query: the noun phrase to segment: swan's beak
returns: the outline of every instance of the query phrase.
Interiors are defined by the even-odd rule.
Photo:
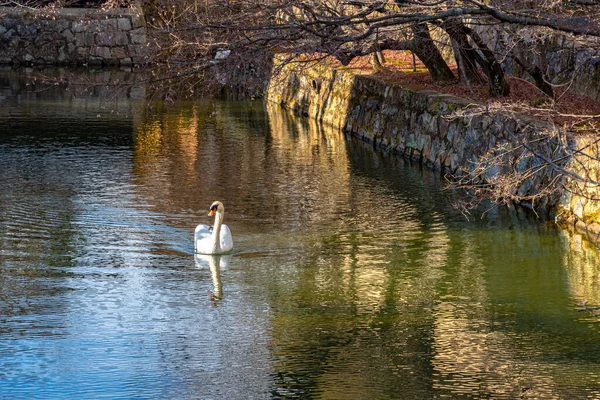
[[[216,210],[217,209],[211,209],[208,214],[208,216],[213,216]]]

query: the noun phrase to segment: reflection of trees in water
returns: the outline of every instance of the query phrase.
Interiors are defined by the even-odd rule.
[[[388,180],[361,185],[361,179],[381,175],[381,169],[397,167],[394,160],[379,156],[368,149],[364,157],[357,156],[353,148],[349,155],[353,171],[348,183],[343,225],[343,233],[323,237],[310,251],[295,287],[287,289],[287,293],[308,309],[317,310],[315,315],[303,315],[302,309],[277,313],[274,321],[276,394],[289,392],[299,395],[318,393],[326,397],[344,397],[343,387],[350,385],[358,397],[365,398],[406,393],[425,398],[435,393],[450,393],[455,396],[510,396],[555,397],[563,392],[566,373],[556,364],[540,357],[536,333],[514,332],[519,315],[513,315],[508,329],[496,325],[493,305],[508,293],[511,299],[520,298],[516,291],[526,292],[528,285],[535,286],[534,292],[565,298],[553,275],[561,268],[548,269],[548,264],[531,259],[533,250],[554,259],[553,243],[548,243],[544,226],[534,222],[520,210],[490,210],[479,224],[497,227],[497,231],[471,229],[460,233],[447,226],[447,216],[440,213],[446,202],[440,197],[439,184],[423,184],[424,173],[403,166],[397,178],[398,187]],[[563,340],[544,331],[541,341],[555,347]],[[490,290],[498,279],[508,279],[512,290]],[[533,274],[530,281],[523,281],[521,271]],[[571,365],[572,371],[581,372],[582,365]],[[512,248],[520,249],[513,255],[505,253]],[[518,337],[526,336],[524,349]],[[498,271],[490,280],[490,268]],[[555,315],[536,318],[561,318]],[[541,301],[536,307],[546,307]]]
[[[451,391],[457,395],[473,396],[488,393],[493,396],[548,398],[556,398],[591,394],[589,382],[571,387],[565,384],[574,376],[584,376],[595,356],[590,356],[584,346],[572,345],[574,338],[584,341],[596,336],[595,328],[579,324],[577,313],[573,309],[574,303],[564,284],[565,272],[569,274],[572,252],[558,245],[553,234],[549,235],[544,224],[528,224],[527,220],[519,219],[517,213],[510,213],[514,218],[504,218],[497,229],[481,231],[466,231],[460,235],[465,239],[452,244],[453,252],[448,264],[459,270],[448,275],[451,280],[446,286],[452,288],[435,308],[436,319],[433,364],[435,368],[436,388]],[[567,366],[561,363],[565,351],[575,353]],[[590,266],[597,262],[589,258]],[[564,256],[566,262],[559,262]]]
[[[561,242],[565,251],[563,253],[563,260],[567,273],[569,287],[575,303],[587,300],[588,306],[600,306],[600,268],[598,262],[598,250],[582,236],[578,233],[561,230],[560,232]]]
[[[37,314],[37,323],[43,325],[46,313],[56,316],[64,315],[64,293],[70,291],[68,278],[74,277],[71,267],[80,265],[85,256],[87,243],[86,218],[94,212],[87,209],[89,197],[101,197],[111,191],[124,186],[130,163],[127,150],[131,144],[131,120],[128,116],[136,106],[128,92],[105,91],[101,88],[116,80],[120,82],[132,82],[137,77],[122,71],[75,72],[64,69],[26,70],[0,68],[0,97],[4,99],[0,112],[0,125],[11,128],[0,132],[0,145],[0,254],[0,314],[7,315]]]
[[[326,238],[319,248],[312,248],[305,267],[301,267],[296,287],[288,289],[289,294],[301,307],[291,311],[285,308],[273,319],[274,355],[278,393],[290,392],[297,395],[320,394],[326,398],[345,398],[349,389],[358,398],[375,398],[396,397],[400,393],[408,393],[416,398],[432,398],[429,361],[432,315],[424,310],[431,307],[432,293],[444,273],[434,265],[421,264],[436,259],[443,266],[445,233],[441,231],[433,234],[413,231],[409,238],[403,240],[401,231],[383,244],[375,244],[379,236],[360,230],[353,234]],[[410,258],[411,268],[408,274],[400,257]],[[421,241],[419,249],[411,248],[416,241]],[[305,309],[311,310],[310,314],[304,314]]]
[[[318,125],[291,118],[275,110],[269,110],[274,135],[288,135],[296,138],[291,147],[278,149],[295,155],[289,160],[296,165],[312,167],[321,162],[320,172],[330,170],[331,181],[323,178],[324,187],[317,187],[318,183],[306,182],[306,186],[315,189],[305,197],[309,211],[324,212],[320,218],[328,224],[312,247],[308,247],[293,287],[283,287],[273,294],[272,304],[281,303],[283,310],[275,314],[273,322],[275,394],[309,395],[316,394],[325,397],[342,398],[348,395],[344,388],[349,388],[357,398],[375,398],[408,393],[425,398],[431,397],[430,382],[422,377],[430,375],[427,354],[431,323],[430,316],[421,314],[423,304],[430,306],[432,295],[443,273],[437,266],[444,265],[447,238],[443,222],[434,214],[429,216],[439,220],[439,225],[429,232],[422,231],[417,204],[404,201],[383,182],[374,182],[371,178],[351,169],[346,151],[348,144],[340,133]],[[338,150],[327,157],[315,159],[318,145],[328,139],[334,140]],[[410,276],[404,269],[402,258],[409,258],[413,263]],[[290,298],[302,307],[288,309],[284,305]],[[310,179],[311,173],[299,177]],[[333,163],[338,169],[331,171]],[[311,310],[308,315],[302,310]]]
[[[270,142],[265,149],[264,180],[272,194],[278,212],[304,229],[317,226],[321,223],[343,212],[350,196],[349,183],[350,178],[346,151],[343,137],[339,132],[326,131],[311,120],[294,118],[273,104],[269,104],[267,108],[270,126]]]
[[[267,107],[268,125],[262,110],[217,102],[207,106],[192,105],[153,116],[138,127],[135,169],[148,201],[165,210],[202,209],[217,197],[226,203],[233,232],[269,233],[275,241],[298,240],[299,261],[285,277],[270,276],[268,294],[273,313],[271,338],[274,395],[320,395],[333,398],[344,397],[348,382],[358,397],[373,398],[409,393],[428,399],[435,394],[509,396],[526,392],[535,397],[554,396],[564,390],[564,376],[583,367],[574,363],[565,371],[539,354],[541,347],[559,348],[565,337],[553,337],[553,331],[519,326],[524,318],[548,323],[573,323],[553,311],[546,314],[547,303],[538,293],[552,300],[554,308],[567,307],[570,299],[560,283],[563,271],[556,259],[572,257],[556,247],[540,223],[532,224],[522,211],[490,210],[483,219],[469,224],[451,212],[440,190],[439,178],[394,158],[374,153],[370,146],[346,141],[340,133],[306,120],[294,119],[275,107]],[[514,310],[503,304],[525,297],[532,299],[530,308]],[[586,271],[591,260],[582,260],[580,271]]]
[[[494,293],[489,293],[488,286],[492,284],[487,273],[490,261],[481,256],[477,241],[472,235],[466,234],[451,243],[452,252],[448,264],[455,269],[447,274],[446,293],[439,293],[439,299],[433,309],[434,320],[432,349],[433,385],[436,390],[452,393],[456,396],[507,396],[511,398],[518,397],[526,391],[534,397],[552,395],[555,391],[552,375],[531,364],[531,360],[521,360],[520,351],[510,336],[511,332],[505,332],[494,325],[494,316],[490,308],[494,301]],[[508,247],[498,246],[504,249]]]
[[[450,393],[454,396],[518,396],[524,392],[533,397],[555,397],[565,390],[565,381],[571,373],[584,373],[585,363],[571,363],[567,371],[554,361],[564,344],[564,337],[552,337],[552,331],[520,325],[529,318],[550,324],[561,316],[543,315],[543,310],[525,310],[532,315],[521,314],[520,310],[503,310],[502,297],[514,301],[520,296],[506,293],[505,288],[489,291],[501,279],[508,279],[507,284],[524,293],[528,284],[522,281],[521,269],[538,269],[519,263],[491,278],[489,269],[501,269],[509,257],[486,253],[487,238],[478,241],[478,232],[455,233],[442,228],[435,232],[417,231],[406,237],[399,233],[396,245],[388,243],[378,248],[368,236],[360,233],[324,238],[319,247],[312,247],[292,286],[284,289],[271,300],[274,309],[280,308],[273,320],[273,354],[277,393],[289,392],[299,395],[319,393],[332,398],[344,397],[340,387],[352,387],[359,398],[378,398],[407,392],[416,397],[431,398],[433,393]],[[514,260],[526,262],[527,248],[550,252],[554,242],[544,243],[547,237],[525,239],[523,253]],[[554,276],[548,276],[536,292],[549,297],[561,296]],[[498,247],[507,250],[516,238],[511,234],[497,237]],[[553,275],[559,268],[538,272]],[[286,306],[291,298],[298,307]],[[543,300],[534,307],[548,307]]]
[[[270,113],[268,119],[261,104],[211,102],[184,105],[149,116],[136,127],[134,169],[141,190],[147,190],[147,199],[167,211],[182,209],[202,210],[216,198],[225,202],[229,222],[237,217],[254,225],[259,219],[268,223],[309,224],[337,211],[337,205],[347,192],[348,172],[343,137],[334,138],[319,132],[298,134],[297,127],[289,126],[294,123],[279,113]]]

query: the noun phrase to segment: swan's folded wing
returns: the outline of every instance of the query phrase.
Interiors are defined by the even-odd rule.
[[[231,232],[228,226],[226,225],[222,225],[220,235],[220,246],[223,251],[229,251],[233,249],[233,241]]]
[[[212,231],[212,227],[208,226],[209,225],[200,224],[195,228],[194,239],[194,245],[196,250],[198,249],[199,245],[199,243],[201,247],[203,245],[201,243],[207,242],[208,244],[210,241]]]

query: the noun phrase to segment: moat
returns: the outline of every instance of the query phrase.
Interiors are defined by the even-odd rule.
[[[8,398],[378,398],[491,397],[583,398],[600,396],[600,317],[578,310],[580,301],[600,305],[597,254],[580,246],[553,224],[533,218],[522,210],[494,209],[468,220],[454,209],[439,173],[431,172],[357,142],[260,101],[202,101],[148,106],[138,91],[117,94],[99,91],[75,91],[68,85],[30,84],[15,71],[1,70],[0,75],[0,335],[0,393]],[[214,199],[226,205],[225,221],[233,232],[235,247],[232,256],[217,258],[196,257],[193,253],[192,233],[196,224],[211,222],[205,213]]]

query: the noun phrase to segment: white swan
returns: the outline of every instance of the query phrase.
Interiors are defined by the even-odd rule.
[[[223,224],[224,214],[224,207],[222,203],[218,201],[214,201],[210,207],[209,216],[215,215],[215,221],[213,227],[203,224],[198,225],[195,230],[194,239],[195,249],[196,253],[205,254],[221,254],[230,252],[233,248],[233,241],[231,232],[228,226]]]

